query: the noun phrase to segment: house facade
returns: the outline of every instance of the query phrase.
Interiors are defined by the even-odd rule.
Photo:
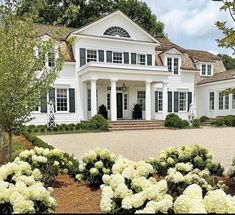
[[[214,106],[216,106],[218,90],[234,84],[232,80],[229,85],[218,84],[218,80],[209,85],[210,79],[217,74],[225,71],[223,64],[217,56],[206,52],[185,49],[165,39],[153,37],[121,12],[117,11],[79,29],[68,28],[66,33],[59,40],[59,55],[64,61],[63,68],[56,80],[53,87],[44,98],[48,103],[43,103],[32,114],[34,124],[47,124],[49,109],[48,102],[52,102],[54,106],[56,123],[77,123],[83,120],[87,120],[98,113],[100,105],[107,107],[109,121],[128,120],[133,119],[133,109],[136,103],[142,107],[142,116],[144,120],[163,120],[168,113],[175,113],[184,119],[188,119],[190,105],[197,116],[206,115],[212,117],[219,115],[227,114],[227,98],[224,98],[224,109],[219,111],[215,107],[213,111],[208,108],[212,102],[212,92],[216,92],[214,96]],[[53,37],[53,31],[60,27],[44,25],[37,25],[40,38]],[[235,108],[232,104],[234,97],[230,95],[230,109]],[[46,61],[47,66],[53,66],[53,62]]]

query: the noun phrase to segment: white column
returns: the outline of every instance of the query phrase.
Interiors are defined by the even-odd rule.
[[[91,117],[95,116],[97,113],[97,102],[96,97],[97,99],[96,90],[96,79],[91,79]]]
[[[87,120],[88,118],[88,113],[87,100],[88,98],[87,97],[88,87],[87,89],[87,84],[86,82],[82,82],[82,94],[83,98],[82,96],[83,106],[83,120]],[[77,101],[79,101],[78,99]]]
[[[218,90],[214,90],[214,118],[216,118],[218,113],[219,107],[219,91]],[[208,97],[208,101],[209,103],[209,99]],[[208,116],[211,117],[213,116]]]
[[[145,84],[145,98],[146,96],[145,101],[145,120],[151,120],[151,81],[146,81]]]
[[[116,80],[111,80],[111,121],[116,121],[117,119],[117,103],[116,88]]]
[[[168,111],[168,94],[167,87],[167,83],[162,82],[164,83],[162,83],[163,87],[163,114],[164,120],[166,118]]]

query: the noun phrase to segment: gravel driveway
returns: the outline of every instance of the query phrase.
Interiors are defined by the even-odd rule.
[[[204,128],[202,129],[172,130],[161,130],[139,131],[124,131],[118,132],[96,133],[69,134],[65,135],[56,135],[40,136],[41,139],[58,148],[68,153],[73,154],[78,158],[81,158],[83,154],[87,152],[91,149],[95,149],[96,147],[107,148],[117,154],[121,154],[128,158],[135,160],[145,159],[150,157],[154,157],[158,156],[159,152],[166,149],[171,146],[191,145],[196,144],[200,144],[208,148],[215,157],[217,161],[220,161],[227,169],[232,162],[232,158],[235,157],[235,128]]]

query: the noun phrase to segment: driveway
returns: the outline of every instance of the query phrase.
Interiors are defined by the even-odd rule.
[[[69,134],[63,135],[54,135],[40,136],[41,139],[58,148],[70,154],[74,154],[77,158],[81,159],[82,155],[92,149],[97,147],[109,149],[116,154],[123,155],[128,158],[135,160],[145,159],[151,157],[157,157],[160,151],[172,146],[176,146],[200,144],[208,148],[210,152],[214,155],[215,159],[223,164],[227,169],[232,161],[233,157],[235,157],[235,128],[204,128],[202,129],[172,130],[161,130],[139,131],[124,131],[118,132],[96,133]]]

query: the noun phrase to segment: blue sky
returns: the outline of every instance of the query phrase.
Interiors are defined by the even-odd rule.
[[[156,16],[161,21],[165,24],[165,31],[171,41],[185,48],[206,50],[211,52],[215,54],[222,53],[232,54],[232,51],[228,49],[219,48],[215,40],[223,36],[221,32],[217,28],[214,23],[219,20],[224,21],[228,21],[229,26],[235,26],[228,14],[219,10],[222,2],[215,2],[211,0],[142,0],[146,2]]]

